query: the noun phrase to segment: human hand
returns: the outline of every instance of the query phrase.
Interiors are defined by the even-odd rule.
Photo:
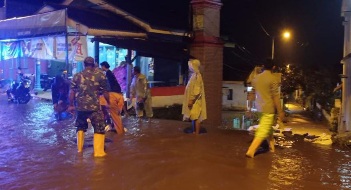
[[[188,108],[191,109],[193,107],[194,101],[190,100],[188,102]]]
[[[60,100],[59,99],[58,104],[62,104],[63,102],[64,101]]]
[[[145,99],[141,97],[138,97],[137,100],[137,102],[143,103]]]

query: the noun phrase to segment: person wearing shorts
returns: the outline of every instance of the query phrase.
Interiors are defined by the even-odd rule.
[[[94,137],[93,141],[94,149],[94,157],[102,157],[106,155],[104,148],[105,136],[105,127],[106,125],[103,114],[100,108],[99,99],[99,94],[103,93],[108,105],[109,104],[108,83],[105,75],[100,69],[96,69],[94,60],[91,56],[84,59],[84,65],[85,69],[81,72],[74,75],[70,85],[69,106],[68,111],[73,112],[71,111],[76,110],[77,114],[75,123],[77,135],[77,146],[78,152],[82,152],[84,143],[84,134],[88,128],[88,119],[90,120],[92,125],[94,129]]]

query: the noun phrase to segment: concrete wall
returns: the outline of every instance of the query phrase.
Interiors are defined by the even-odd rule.
[[[219,104],[220,110],[245,110],[247,105],[247,97],[246,88],[244,85],[243,81],[223,81],[222,86],[222,104]],[[183,104],[183,99],[185,88],[185,86],[175,86],[173,87],[157,87],[151,88],[152,100],[152,107],[163,107],[170,106],[176,104]]]
[[[185,88],[185,86],[175,86],[173,87],[155,87],[151,88],[152,102],[152,107],[165,107],[170,106],[176,104],[181,104],[183,103],[183,99]]]
[[[246,88],[244,85],[244,81],[223,81],[222,90],[222,108],[225,110],[246,110],[247,104],[247,97]]]

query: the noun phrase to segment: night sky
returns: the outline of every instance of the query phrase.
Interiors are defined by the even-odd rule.
[[[221,34],[227,42],[236,43],[236,48],[225,48],[224,67],[224,80],[244,80],[253,67],[258,64],[271,55],[271,37],[267,36],[264,30],[271,36],[276,36],[275,57],[278,62],[282,64],[292,64],[303,67],[312,67],[316,69],[323,69],[327,68],[335,71],[336,75],[342,72],[342,68],[340,61],[343,56],[343,30],[341,12],[340,14],[342,0],[222,0],[223,6],[221,10]],[[118,0],[111,1],[145,21],[157,26],[173,27],[186,30],[189,29],[189,20],[187,16],[189,13],[189,4],[190,0],[176,0],[172,1],[154,0],[145,1],[143,0]],[[8,13],[12,15],[17,15],[30,14],[43,5],[43,0],[8,0],[8,4],[14,7]],[[291,30],[293,37],[289,42],[285,43],[279,38],[280,31],[287,28]],[[15,2],[25,3],[25,6],[15,6]],[[61,0],[52,0],[48,2],[61,2]]]
[[[247,68],[251,67],[267,57],[271,57],[271,37],[267,36],[263,29],[272,36],[276,36],[275,58],[282,64],[293,64],[302,67],[312,67],[315,69],[323,69],[327,68],[335,71],[336,75],[342,73],[342,66],[340,62],[343,56],[343,30],[341,12],[341,0],[244,0],[238,1],[226,0],[222,0],[224,5],[222,9],[221,28],[221,34],[228,36],[229,40],[237,44],[237,48],[225,51],[224,70],[224,79],[230,80],[233,76],[232,72],[241,73],[245,76],[247,75]],[[284,28],[291,29],[293,37],[288,43],[278,38],[280,33]]]

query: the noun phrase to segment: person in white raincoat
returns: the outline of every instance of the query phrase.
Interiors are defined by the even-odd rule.
[[[200,133],[200,123],[207,118],[206,103],[204,87],[202,76],[199,69],[200,65],[200,61],[196,59],[190,59],[188,62],[189,69],[192,73],[187,85],[185,91],[182,109],[182,113],[184,117],[184,120],[190,119],[192,121],[193,133],[198,134]]]
[[[133,77],[130,88],[131,97],[130,95],[131,100],[136,97],[136,114],[138,118],[143,117],[143,113],[145,109],[146,118],[147,116],[149,120],[153,117],[152,103],[152,99],[149,87],[148,86],[146,76],[140,73],[140,67],[136,66],[135,66],[133,70],[134,77]]]

